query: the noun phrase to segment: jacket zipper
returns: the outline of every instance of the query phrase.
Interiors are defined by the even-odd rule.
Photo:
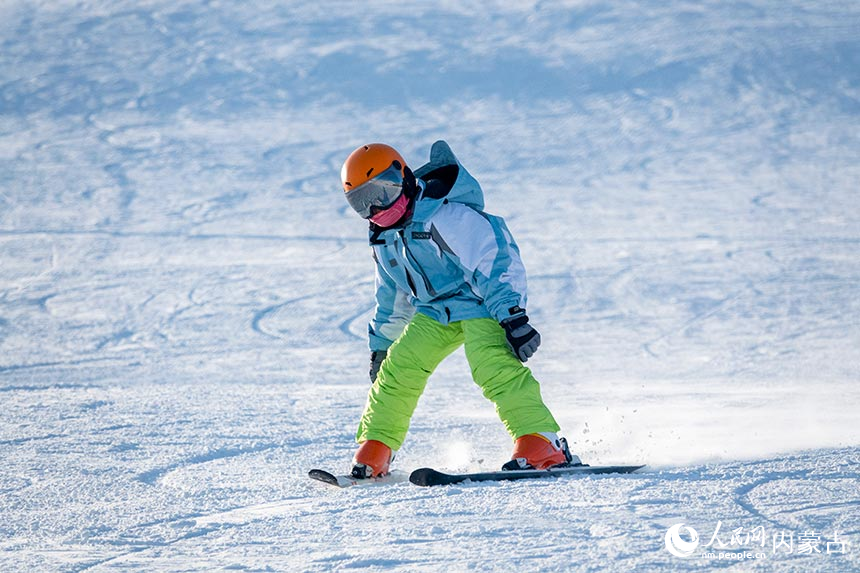
[[[403,244],[405,260],[415,267],[422,278],[427,292],[432,296],[436,296],[436,293],[429,281],[425,272],[417,260],[412,254],[408,247],[405,235],[405,230],[400,230],[399,233]],[[407,280],[415,294],[415,287],[407,269],[406,273],[407,275]]]
[[[417,290],[407,264],[404,263],[403,268],[407,282],[413,295],[417,298]],[[401,230],[399,233],[403,240],[403,235]],[[404,251],[405,249],[405,238],[404,240]],[[408,263],[408,257],[407,256],[406,261]],[[405,251],[404,254],[405,257]]]
[[[417,293],[416,289],[415,284],[408,269],[405,266],[404,269],[406,276],[407,281],[413,295],[417,298]]]

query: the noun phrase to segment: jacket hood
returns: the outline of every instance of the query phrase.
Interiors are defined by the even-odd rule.
[[[484,207],[484,199],[483,192],[478,182],[459,162],[447,143],[440,139],[431,146],[430,161],[414,171],[416,177],[426,182],[437,178],[443,185],[425,189],[419,196],[416,202],[412,219],[415,222],[424,222],[435,213],[444,202],[453,202],[462,203],[481,211]]]

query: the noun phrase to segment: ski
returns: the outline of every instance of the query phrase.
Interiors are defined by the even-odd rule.
[[[454,484],[467,481],[500,481],[543,478],[570,475],[582,475],[624,473],[632,473],[646,466],[643,465],[621,466],[600,466],[576,465],[572,466],[552,468],[543,470],[505,470],[476,473],[449,474],[430,468],[422,468],[414,470],[409,477],[410,482],[419,486],[433,486]]]
[[[395,470],[384,476],[373,478],[360,479],[348,474],[343,474],[337,475],[321,469],[311,469],[308,474],[310,478],[321,482],[341,488],[354,487],[362,487],[398,483],[407,481],[408,475],[405,471]]]

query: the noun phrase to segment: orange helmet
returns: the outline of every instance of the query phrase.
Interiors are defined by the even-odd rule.
[[[378,225],[385,227],[399,220],[408,209],[410,196],[403,191],[409,186],[404,182],[408,178],[414,187],[414,179],[403,158],[393,147],[380,143],[373,143],[359,147],[350,154],[344,163],[341,172],[342,185],[348,202],[359,215]]]
[[[341,171],[341,178],[344,191],[347,193],[391,167],[394,161],[399,161],[401,176],[404,175],[403,169],[406,165],[405,161],[399,152],[391,146],[380,143],[371,143],[360,147],[353,151],[344,162]]]

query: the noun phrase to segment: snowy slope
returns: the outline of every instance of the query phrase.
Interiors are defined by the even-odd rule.
[[[0,571],[331,571],[491,571],[860,570],[860,208],[860,6],[852,1],[385,2],[91,1],[5,0],[0,9]],[[367,385],[366,321],[372,308],[372,273],[364,226],[341,198],[337,171],[346,153],[375,139],[397,145],[415,165],[444,137],[485,188],[488,209],[507,218],[530,273],[530,314],[545,342],[531,366],[576,452],[588,463],[649,463],[645,474],[421,489],[408,484],[340,492],[306,479],[309,467],[347,468]],[[494,469],[508,457],[511,443],[457,352],[432,377],[398,461],[400,468]],[[695,528],[700,546],[686,559],[668,552],[664,539],[671,525]]]

